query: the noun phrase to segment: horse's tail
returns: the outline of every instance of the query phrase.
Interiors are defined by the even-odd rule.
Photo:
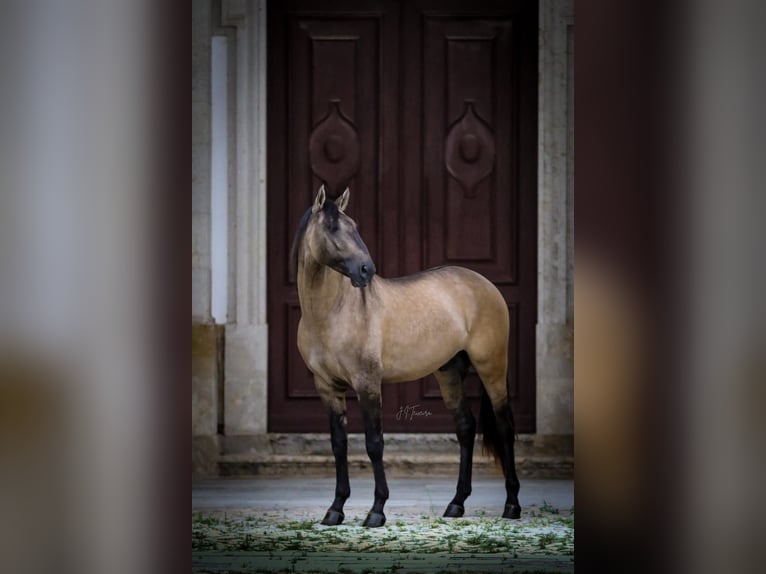
[[[506,463],[506,452],[505,447],[506,441],[513,441],[515,437],[515,425],[513,415],[508,402],[501,413],[496,413],[493,408],[489,396],[483,387],[482,394],[479,421],[479,426],[483,433],[483,446],[482,451],[486,454],[490,454],[494,457],[495,463],[501,467],[505,476]],[[497,416],[502,416],[505,420],[505,424],[498,424]]]

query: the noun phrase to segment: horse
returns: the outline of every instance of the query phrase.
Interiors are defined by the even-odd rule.
[[[313,375],[316,389],[329,416],[330,436],[336,471],[335,498],[320,524],[339,525],[344,521],[343,507],[350,494],[347,457],[346,390],[353,389],[358,397],[364,424],[366,450],[372,464],[375,484],[373,505],[362,525],[375,528],[385,525],[384,505],[389,497],[383,462],[384,443],[381,425],[381,384],[413,381],[433,373],[438,383],[444,403],[454,418],[460,449],[459,476],[455,495],[444,512],[444,517],[463,517],[465,500],[471,493],[472,456],[477,423],[465,399],[463,380],[472,364],[484,385],[480,415],[484,447],[503,469],[507,497],[502,517],[513,519],[520,518],[519,485],[514,458],[515,428],[506,385],[509,314],[502,294],[488,279],[469,269],[456,266],[443,266],[388,280],[376,274],[376,266],[358,232],[356,223],[345,213],[350,194],[348,187],[336,201],[327,197],[323,184],[300,221],[291,250],[291,267],[296,274],[301,316],[296,339],[301,357]]]

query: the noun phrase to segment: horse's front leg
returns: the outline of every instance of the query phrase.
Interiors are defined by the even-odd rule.
[[[332,450],[335,458],[336,474],[336,487],[334,500],[321,523],[325,525],[340,525],[344,519],[343,507],[350,494],[350,489],[347,454],[347,422],[345,393],[336,391],[320,392],[324,403],[328,409]]]
[[[379,381],[375,389],[362,388],[358,390],[359,399],[364,423],[367,453],[372,463],[375,483],[374,502],[362,526],[371,527],[383,526],[387,520],[382,510],[389,496],[389,492],[383,465],[383,457],[384,443],[381,425],[381,417],[382,403],[380,389]]]

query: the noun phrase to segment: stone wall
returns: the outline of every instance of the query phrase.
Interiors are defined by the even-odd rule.
[[[192,4],[192,240],[192,459],[193,473],[197,475],[213,474],[217,472],[218,446],[218,427],[221,356],[223,334],[221,328],[212,324],[210,304],[211,298],[210,219],[211,151],[211,102],[210,75],[211,1],[195,0]]]
[[[192,198],[192,322],[203,323],[210,321],[210,293],[211,289],[210,240],[211,135],[210,42],[211,3],[207,0],[195,0],[192,4]]]
[[[197,323],[192,325],[192,457],[193,475],[217,475],[217,464],[220,453],[219,436],[219,423],[221,412],[221,397],[223,389],[223,326]]]

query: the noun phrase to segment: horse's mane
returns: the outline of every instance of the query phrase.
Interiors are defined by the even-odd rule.
[[[298,254],[301,243],[305,234],[312,211],[309,207],[302,217],[299,223],[292,245],[290,259],[290,274],[294,276],[297,272]]]
[[[292,245],[290,259],[290,274],[294,276],[297,272],[298,254],[300,246],[308,226],[308,222],[312,214],[311,206],[303,215],[299,223]],[[324,204],[322,210],[326,215],[326,225],[331,226],[336,225],[339,217],[339,210],[334,201],[328,199]]]

